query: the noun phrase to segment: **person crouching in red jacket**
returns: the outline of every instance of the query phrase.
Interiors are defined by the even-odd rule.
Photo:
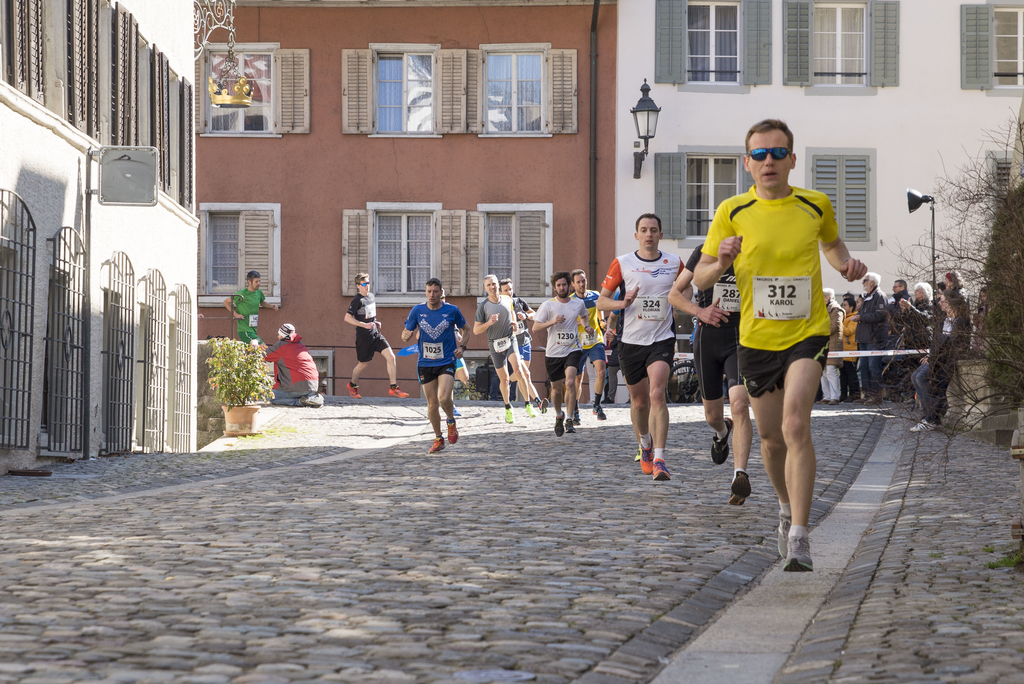
[[[269,348],[264,361],[274,363],[276,380],[273,390],[274,396],[270,403],[276,405],[292,406],[323,407],[323,397],[318,393],[319,375],[315,364],[308,350],[301,342],[301,338],[292,324],[285,323],[278,331],[278,342]]]

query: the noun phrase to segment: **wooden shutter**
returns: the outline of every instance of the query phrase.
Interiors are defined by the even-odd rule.
[[[961,89],[992,89],[994,72],[992,62],[992,28],[994,24],[994,6],[980,4],[978,5],[961,5]]]
[[[88,44],[88,72],[85,96],[86,100],[86,112],[88,132],[95,140],[100,138],[100,100],[99,96],[100,84],[100,57],[99,53],[100,33],[100,0],[86,0],[88,13],[87,17],[88,25],[88,32],[87,36]]]
[[[67,84],[67,118],[69,123],[88,135],[88,109],[87,105],[89,65],[89,23],[88,18],[89,0],[69,0],[68,7]]]
[[[193,126],[194,120],[192,109],[194,105],[194,98],[192,85],[186,79],[181,79],[180,94],[180,111],[179,122],[180,126],[179,145],[179,202],[182,207],[191,212],[193,208],[193,191],[194,185],[193,162],[195,139]]]
[[[546,266],[546,233],[545,214],[541,212],[521,212],[516,214],[516,227],[518,266],[515,281],[516,292],[522,296],[542,296],[546,294],[547,279]]]
[[[656,153],[654,157],[655,163],[655,212],[661,219],[663,231],[666,237],[675,238],[684,238],[686,234],[685,207],[685,185],[686,157],[684,153]]]
[[[161,187],[163,191],[169,193],[171,189],[170,129],[170,79],[168,58],[161,52],[154,50],[154,63],[156,67],[156,73],[154,95],[156,114],[154,121],[158,134],[153,138],[159,151],[159,161],[161,177]]]
[[[136,147],[140,141],[139,120],[139,82],[140,76],[139,53],[139,36],[138,21],[130,14],[129,18],[127,42],[127,49],[128,70],[126,92],[128,100],[126,108],[126,112],[128,119],[125,124],[128,144]]]
[[[210,279],[208,276],[209,271],[208,262],[209,257],[208,244],[210,240],[208,233],[208,211],[198,211],[199,223],[199,243],[197,253],[197,281],[200,285],[200,294],[212,294]]]
[[[274,215],[273,211],[241,211],[239,225],[240,279],[244,279],[244,274],[254,269],[261,274],[263,283],[269,283],[268,294],[272,296],[279,295],[278,283],[274,280],[273,263],[273,247]]]
[[[482,92],[483,72],[483,55],[481,50],[467,50],[466,75],[466,133],[483,133],[483,123],[484,119],[482,108],[483,96]]]
[[[468,211],[466,222],[466,294],[473,296],[483,296],[485,292],[483,285],[484,270],[486,262],[486,257],[484,253],[485,242],[483,233],[487,216],[482,212]]]
[[[899,2],[876,0],[870,4],[871,26],[871,49],[870,86],[899,86]]]
[[[207,78],[206,74],[207,62],[207,51],[205,50],[195,62],[194,118],[195,134],[198,135],[206,132],[206,125],[205,108],[207,88]]]
[[[347,296],[355,296],[357,289],[354,282],[355,274],[362,272],[370,273],[370,246],[371,234],[369,216],[370,212],[366,210],[343,210],[342,246],[342,295]]]
[[[578,134],[578,94],[577,49],[553,49],[548,52],[549,99],[549,132],[553,134]]]
[[[160,157],[158,161],[158,173],[161,179],[160,187],[163,188],[163,130],[161,124],[161,74],[161,54],[154,44],[150,51],[150,89],[148,106],[150,110],[150,134],[151,146],[156,148]]]
[[[812,70],[813,2],[809,0],[785,0],[783,7],[783,85],[812,86]]]
[[[368,49],[343,49],[342,54],[343,65],[342,74],[342,120],[343,134],[371,134],[373,130],[372,101],[371,91],[373,82],[372,71],[372,52]]]
[[[283,49],[276,51],[274,56],[277,73],[277,124],[279,133],[288,134],[309,134],[310,128],[310,49]]]
[[[111,145],[129,145],[129,130],[130,124],[129,103],[130,60],[128,52],[131,17],[129,13],[118,5],[114,7],[111,26]]]
[[[765,85],[771,83],[771,0],[744,0],[742,5],[745,54],[743,73],[743,84],[748,85]]]
[[[10,14],[7,19],[10,29],[11,46],[9,72],[12,85],[20,91],[42,103],[44,99],[44,51],[43,40],[44,4],[43,0],[10,0],[8,7]]]
[[[827,195],[836,212],[837,220],[841,220],[839,187],[841,187],[841,178],[840,180],[842,157],[837,155],[822,155],[813,157],[812,164],[812,188]]]
[[[740,166],[741,182],[739,193],[742,194],[747,192],[755,185],[755,181],[751,173],[746,168],[743,163],[743,158],[741,157],[739,161]]]
[[[655,33],[655,83],[686,83],[687,43],[687,0],[656,0]]]
[[[438,53],[437,60],[439,64],[440,107],[438,112],[437,131],[442,134],[457,134],[466,132],[467,108],[466,96],[467,50],[441,49]]]
[[[842,161],[842,195],[841,228],[844,241],[855,242],[867,242],[870,236],[869,221],[869,158],[865,156],[843,156]]]
[[[444,210],[439,212],[440,232],[439,266],[437,271],[447,294],[453,296],[461,296],[466,294],[466,278],[465,233],[467,212],[459,210]]]

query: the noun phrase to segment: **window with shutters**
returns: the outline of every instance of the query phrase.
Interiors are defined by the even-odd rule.
[[[542,111],[545,86],[543,75],[544,54],[540,52],[489,52],[485,54],[486,92],[486,133],[540,133],[543,129]]]
[[[742,159],[734,156],[708,156],[686,155],[686,236],[706,236],[719,203],[747,189],[740,187],[742,164]]]
[[[872,227],[872,203],[871,154],[814,154],[809,151],[811,159],[812,188],[828,196],[834,208],[840,236],[846,243],[870,243],[874,237]]]
[[[376,272],[376,292],[383,294],[419,293],[424,291],[426,281],[431,277],[434,238],[433,234],[434,216],[428,213],[404,214],[376,213],[374,260]]]
[[[252,86],[252,106],[242,109],[211,107],[209,133],[245,134],[265,134],[274,133],[273,51],[236,52],[235,55],[239,65],[239,69]],[[227,51],[211,51],[208,61],[210,72],[207,76],[219,74],[227,57]],[[229,82],[227,87],[233,87],[235,83]]]
[[[377,132],[389,134],[432,134],[434,130],[434,74],[435,52],[417,52],[403,53],[378,52],[376,56],[376,82]]]
[[[487,258],[485,270],[487,274],[493,274],[498,276],[499,280],[505,278],[514,278],[515,234],[515,214],[488,214],[486,218],[486,250]]]
[[[995,87],[1017,87],[1024,86],[1024,9],[1012,8],[1001,8],[994,11],[995,65]]]
[[[813,81],[815,85],[866,85],[867,70],[866,51],[866,23],[867,9],[864,4],[824,5],[815,3],[814,8],[814,62]]]
[[[11,85],[23,93],[40,102],[44,101],[45,80],[44,61],[44,0],[6,0],[4,4],[5,14],[5,24],[3,38],[4,53],[2,59],[5,70],[4,78]]]
[[[280,301],[281,285],[280,256],[280,205],[264,203],[252,204],[226,204],[202,203],[200,207],[201,232],[200,253],[201,305],[220,305],[224,294],[232,293],[245,286],[245,273],[253,269],[261,273],[261,287],[268,299],[276,303]]]
[[[691,82],[738,83],[740,79],[739,52],[739,5],[735,3],[692,3],[687,5],[687,35],[688,55],[687,80]]]

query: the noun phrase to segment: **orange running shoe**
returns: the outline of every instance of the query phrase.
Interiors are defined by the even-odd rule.
[[[448,441],[451,445],[457,443],[459,436],[455,420],[447,423],[447,431]]]
[[[429,453],[435,453],[440,451],[445,448],[445,442],[443,437],[437,436],[434,441],[428,452]]]
[[[649,475],[654,472],[653,443],[652,446],[648,448],[643,448],[641,444],[641,468],[643,473]]]
[[[404,398],[408,398],[409,394],[401,390],[397,385],[393,385],[389,390],[389,395],[393,397]]]
[[[361,399],[361,395],[359,393],[357,385],[353,385],[350,381],[347,385],[348,392],[352,398]]]
[[[670,474],[663,460],[655,460],[653,466],[653,479],[656,481],[664,481],[670,479]]]

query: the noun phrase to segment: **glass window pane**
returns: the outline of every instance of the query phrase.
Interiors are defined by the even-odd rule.
[[[517,126],[519,131],[541,131],[541,107],[529,106],[531,107],[522,107],[518,108]]]
[[[432,108],[428,107],[410,107],[409,112],[409,117],[408,132],[414,132],[427,133],[432,132],[433,119]]]
[[[401,216],[381,215],[377,219],[377,235],[378,241],[401,241]]]
[[[268,131],[270,128],[270,108],[265,106],[260,107],[252,106],[248,108],[240,111],[244,111],[244,130],[257,132],[262,131]]]
[[[238,216],[211,214],[209,220],[210,259],[211,273],[211,289],[218,290],[235,289],[238,285]]]
[[[731,184],[734,189],[736,186],[736,174],[738,163],[738,159],[716,159],[714,165],[714,178],[716,184]]]
[[[380,56],[378,59],[378,76],[380,81],[396,81],[401,82],[402,78],[402,56]]]
[[[432,81],[432,67],[433,55],[408,55],[408,77],[410,81],[417,80],[421,80]]]
[[[235,109],[223,109],[212,106],[211,130],[215,132],[232,132],[238,130],[241,114],[241,110]]]
[[[537,81],[520,81],[518,85],[518,105],[532,105],[541,106],[541,83],[538,79]]]
[[[378,119],[377,130],[384,132],[403,132],[402,88],[403,90],[402,72],[403,58],[399,56],[383,56],[378,58]]]
[[[541,55],[519,55],[517,58],[517,75],[520,80],[535,80],[539,81],[541,78]]]
[[[496,132],[512,132],[512,107],[493,107],[488,109],[488,122],[489,130]]]
[[[692,31],[710,31],[710,23],[711,7],[708,5],[688,5],[688,29]]]
[[[1013,11],[994,11],[995,27],[995,34],[998,36],[1011,36],[1017,34],[1018,13]]]
[[[512,76],[512,55],[487,55],[488,73],[488,80],[503,80],[510,81]]]
[[[428,215],[414,215],[408,217],[408,230],[409,240],[425,241],[429,242],[431,238],[431,231],[432,217]]]
[[[489,81],[488,86],[488,105],[492,107],[495,106],[509,106],[512,102],[512,81]]]
[[[431,104],[432,94],[431,84],[429,82],[415,81],[410,81],[408,88],[408,104],[411,106],[428,106]]]
[[[738,31],[738,6],[733,5],[731,6],[716,6],[715,19],[716,30],[721,31]]]
[[[487,272],[497,275],[500,279],[506,277],[511,277],[513,261],[513,223],[514,217],[509,215],[488,215],[487,220]]]
[[[1018,57],[1018,40],[1016,36],[1010,37],[1002,37],[996,38],[996,56],[997,60],[1011,60],[1014,64]],[[1000,67],[997,71],[1016,71],[1016,69],[1004,69]]]

